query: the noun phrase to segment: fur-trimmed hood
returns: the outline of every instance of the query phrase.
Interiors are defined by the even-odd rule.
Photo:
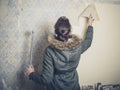
[[[68,42],[63,42],[56,39],[55,37],[56,36],[52,34],[48,36],[48,42],[54,47],[61,50],[64,50],[76,48],[82,41],[82,39],[81,39],[77,36],[73,34],[72,33],[72,38],[67,41]]]

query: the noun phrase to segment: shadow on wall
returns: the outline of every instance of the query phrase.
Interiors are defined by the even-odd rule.
[[[27,38],[30,38],[31,32],[27,31],[25,32],[24,33],[24,37],[22,57],[21,57],[23,61],[22,62],[21,69],[19,70],[22,70],[18,73],[17,77],[18,75],[18,82],[19,80],[18,84],[20,85],[18,85],[20,90],[45,90],[45,86],[44,86],[37,84],[30,80],[29,79],[27,76],[25,76],[24,72],[26,67],[29,63],[30,51],[30,47],[29,49],[30,45],[29,45],[31,41],[31,40]],[[33,44],[34,48],[33,46],[33,64],[35,67],[35,68],[38,73],[41,73],[42,69],[42,64],[44,52],[45,49],[48,45],[48,39],[47,39],[50,32],[49,32],[50,30],[49,25],[45,23],[43,23],[45,24],[41,26],[43,27],[40,27],[36,30],[40,32],[34,34],[37,36],[34,36],[38,38],[38,40],[37,42],[34,38]]]

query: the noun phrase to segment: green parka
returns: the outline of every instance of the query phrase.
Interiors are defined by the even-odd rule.
[[[40,75],[35,72],[31,73],[29,76],[30,79],[40,84],[43,84],[47,86],[47,90],[80,90],[79,82],[78,79],[78,75],[76,69],[79,63],[81,54],[88,49],[91,45],[91,44],[93,37],[93,28],[92,26],[88,26],[88,29],[86,33],[86,37],[84,41],[83,41],[76,36],[77,35],[72,35],[72,37],[67,43],[59,41],[56,39],[55,39],[54,35],[50,35],[48,38],[50,45],[46,48],[43,60],[43,67],[42,74]]]

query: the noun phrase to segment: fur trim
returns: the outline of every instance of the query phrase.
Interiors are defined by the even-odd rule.
[[[82,42],[82,39],[81,39],[75,35],[73,34],[72,33],[72,38],[67,41],[68,42],[63,42],[56,39],[55,40],[55,35],[52,34],[48,36],[48,42],[54,47],[61,50],[65,50],[73,48],[76,48],[78,45],[79,44]]]

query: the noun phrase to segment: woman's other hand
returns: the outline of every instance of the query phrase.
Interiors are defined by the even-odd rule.
[[[88,25],[92,26],[92,24],[94,20],[94,19],[90,13],[90,15],[88,19]]]
[[[26,70],[26,72],[25,72],[28,77],[30,74],[30,73],[35,72],[34,66],[33,65],[29,65]]]

